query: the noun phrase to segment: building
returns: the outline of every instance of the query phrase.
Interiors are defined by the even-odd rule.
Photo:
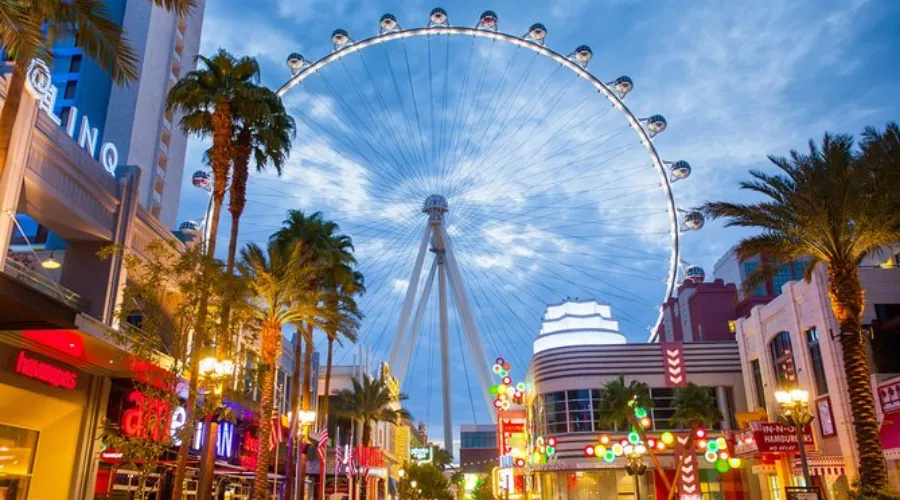
[[[488,424],[474,425],[460,425],[460,439],[459,456],[460,470],[464,473],[474,473],[489,474],[496,465],[500,454],[498,450],[498,430],[496,425]]]
[[[169,89],[184,73],[193,69],[199,49],[206,0],[198,0],[194,9],[188,16],[179,16],[145,1],[103,0],[110,18],[125,28],[127,36],[139,59],[139,73],[137,81],[125,86],[116,86],[98,64],[86,57],[71,38],[59,41],[53,50],[52,82],[59,90],[53,110],[63,124],[72,123],[84,128],[83,120],[97,131],[97,144],[111,143],[117,146],[120,165],[138,165],[143,170],[138,189],[138,201],[152,215],[158,218],[166,228],[175,228],[184,166],[187,137],[182,133],[174,116],[165,111],[165,99]]]
[[[635,494],[635,482],[627,473],[623,459],[612,463],[585,454],[584,448],[598,444],[601,435],[608,434],[616,441],[627,435],[628,429],[609,428],[601,422],[599,406],[603,385],[621,375],[629,382],[635,380],[648,384],[655,407],[648,412],[653,424],[648,432],[658,434],[668,430],[678,437],[687,431],[673,428],[669,421],[673,414],[672,401],[678,388],[689,381],[708,389],[715,398],[721,413],[727,417],[708,431],[710,436],[727,436],[736,426],[731,416],[747,408],[737,345],[733,341],[653,344],[605,344],[594,339],[588,339],[583,344],[574,342],[547,349],[536,349],[527,374],[527,429],[533,440],[540,438],[546,443],[552,438],[556,444],[553,457],[531,466],[530,498],[553,499],[600,498]],[[758,498],[753,492],[747,492],[746,470],[735,469],[721,475],[708,463],[699,458],[699,468],[688,487],[711,498],[735,499]],[[637,477],[643,492],[655,491],[655,498],[665,498],[666,490],[651,465],[646,474]],[[672,453],[662,453],[659,458],[662,467],[672,476],[677,465]],[[580,335],[590,336],[591,325],[580,325],[575,321],[570,330],[581,330]],[[573,307],[564,303],[555,307],[566,309]],[[677,368],[679,373],[674,374],[670,366]],[[608,322],[612,314],[603,316]]]
[[[810,283],[803,280],[784,283],[777,296],[767,304],[754,307],[747,318],[737,320],[735,327],[741,358],[745,396],[751,407],[761,408],[760,416],[774,422],[779,410],[773,394],[778,389],[799,387],[810,391],[810,409],[816,418],[811,427],[813,443],[807,446],[813,483],[827,493],[829,499],[845,498],[849,487],[858,475],[856,468],[858,457],[854,441],[851,413],[839,341],[836,337],[839,327],[830,308],[827,271],[821,266],[814,271]],[[900,423],[894,424],[900,415],[896,399],[900,366],[896,356],[900,335],[896,326],[900,317],[900,270],[893,256],[887,262],[867,261],[860,268],[860,277],[867,298],[863,321],[874,333],[871,365],[879,417],[882,421],[882,440],[893,486],[900,485]],[[787,453],[763,455],[758,450],[750,450],[761,462],[758,479],[765,499],[781,498],[774,492],[791,482],[799,482],[801,474],[796,445]]]
[[[779,268],[772,278],[764,282],[749,294],[742,289],[742,285],[750,274],[761,265],[767,265],[771,260],[761,254],[745,260],[738,259],[734,246],[715,262],[712,276],[717,280],[721,279],[724,283],[737,285],[737,303],[736,308],[737,316],[747,316],[754,305],[764,304],[781,294],[782,286],[789,281],[802,279],[806,265],[806,259],[799,259]]]
[[[626,343],[626,337],[619,332],[619,323],[613,318],[610,306],[593,300],[570,300],[548,306],[543,317],[542,325],[537,338],[534,342],[534,353],[569,345],[597,345],[620,344]]]
[[[721,279],[716,279],[712,282],[684,281],[678,288],[675,296],[669,298],[663,305],[663,320],[656,333],[659,342],[706,342],[727,341],[733,339],[732,322],[737,316],[737,286],[731,282],[727,284]]]

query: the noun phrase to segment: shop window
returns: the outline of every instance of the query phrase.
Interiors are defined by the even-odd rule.
[[[775,336],[770,342],[771,355],[777,383],[778,387],[790,387],[796,385],[796,373],[790,336],[789,332],[783,331]]]
[[[700,480],[701,498],[704,500],[724,500],[724,495],[722,485],[720,482],[720,477],[718,471],[707,469],[700,469]]]
[[[756,404],[758,408],[766,408],[766,402],[764,388],[759,359],[755,359],[751,361],[751,369],[756,400]]]
[[[816,326],[806,331],[806,337],[816,388],[816,394],[820,396],[828,393],[828,389],[826,377],[824,370],[823,362],[818,332]]]
[[[17,227],[13,230],[11,245],[24,245],[28,243],[34,245],[45,244],[49,236],[49,230],[32,218],[26,215],[17,215],[16,220],[21,228]]]
[[[34,467],[35,453],[40,433],[36,431],[0,424],[0,453],[4,458],[0,464],[3,468],[0,472],[0,498],[18,499],[28,497],[28,492]]]
[[[590,432],[592,428],[591,403],[590,398],[590,390],[578,390],[574,391],[568,391],[567,395],[568,399],[567,405],[570,424],[569,432]]]

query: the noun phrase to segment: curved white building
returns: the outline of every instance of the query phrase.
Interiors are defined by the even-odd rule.
[[[611,307],[593,300],[567,300],[562,303],[548,306],[545,312],[541,329],[537,338],[534,342],[534,354],[561,347],[572,346],[623,344],[627,342],[625,336],[619,332],[619,322],[613,319]]]

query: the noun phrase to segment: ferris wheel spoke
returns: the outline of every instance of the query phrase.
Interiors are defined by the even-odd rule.
[[[405,64],[410,92],[412,96],[413,107],[415,112],[416,130],[423,131],[421,123],[418,102],[412,78],[412,73],[409,60],[409,56],[405,41],[401,39],[401,45],[403,49]],[[421,139],[420,143],[422,147],[423,154],[427,162],[422,165],[427,172],[427,170],[433,162],[433,158],[427,158],[427,152],[425,148],[424,134],[417,134]]]
[[[294,113],[299,116],[304,123],[315,126],[337,142],[342,144],[350,149],[363,160],[362,162],[356,161],[347,157],[341,153],[337,153],[356,165],[361,165],[384,166],[384,161],[374,161],[359,148],[332,131],[310,118],[300,111],[295,109]],[[391,192],[390,186],[375,178],[370,178],[370,182],[381,188]],[[405,185],[391,172],[386,175],[396,182],[399,187]],[[330,145],[319,140],[317,141],[331,151],[338,151]],[[331,114],[332,120],[337,123],[337,119]]]
[[[378,128],[384,128],[387,136],[391,139],[392,147],[400,156],[401,161],[395,166],[399,172],[408,176],[412,175],[413,162],[407,155],[406,148],[404,148],[399,129],[395,123],[392,113],[390,113],[378,87],[375,83],[369,71],[364,59],[361,60],[369,81],[370,85],[374,91],[382,113],[387,118],[379,123],[371,125]],[[364,95],[359,84],[347,67],[343,59],[341,59],[341,65],[348,79],[351,83],[357,95],[365,105],[372,117],[377,116],[377,112],[373,107],[368,105],[368,100]],[[389,127],[380,127],[381,124],[389,124]]]
[[[400,113],[403,119],[403,123],[406,131],[407,137],[411,139],[415,136],[413,130],[403,95],[406,92],[401,92],[400,86],[394,66],[389,53],[385,44],[381,44],[391,79],[393,90],[400,108]],[[411,165],[412,170],[423,171],[426,164],[424,153],[420,146],[420,142],[410,140],[411,154],[415,159]],[[369,71],[366,64],[366,70]]]
[[[370,137],[361,133],[360,129],[367,129],[377,131],[381,131],[384,127],[374,126],[363,127],[358,126],[352,128],[358,137],[362,139],[382,162],[386,166],[390,167],[396,171],[402,162],[395,156],[393,151],[389,147],[385,153],[376,145],[381,142],[385,142],[382,133],[380,138],[374,135]],[[323,74],[322,81],[337,101],[341,109],[351,118],[351,122],[362,124],[365,122],[355,110],[347,103],[346,99],[342,93],[337,91],[334,86],[330,83],[327,77]],[[416,176],[411,179],[420,185],[425,185],[425,180],[420,176]],[[368,101],[363,98],[364,106],[368,107]]]
[[[467,125],[470,121],[471,116],[474,109],[477,105],[475,96],[479,95],[484,86],[488,66],[493,57],[493,51],[497,41],[492,41],[489,47],[488,54],[484,58],[483,64],[473,92],[473,97],[469,99],[463,99],[465,96],[466,85],[463,85],[460,100],[466,109],[463,117],[462,124]],[[452,144],[446,155],[447,164],[453,167],[457,167],[460,159],[461,149],[466,143],[460,143],[464,134],[456,132],[456,126],[451,131],[451,136],[453,137]],[[474,45],[475,41],[473,37],[473,44],[469,63],[471,63],[472,53],[474,53]],[[447,189],[452,190],[452,181]]]

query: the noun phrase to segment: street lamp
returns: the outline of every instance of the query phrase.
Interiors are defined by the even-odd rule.
[[[626,471],[630,476],[634,476],[635,495],[638,500],[641,498],[640,485],[640,477],[646,472],[647,468],[643,460],[644,455],[647,453],[648,449],[641,441],[637,444],[628,444],[623,447],[627,460]]]
[[[206,418],[203,446],[201,450],[202,458],[200,465],[200,475],[198,487],[198,498],[203,499],[210,498],[214,473],[216,450],[216,443],[218,439],[218,425],[211,412]],[[229,360],[220,360],[214,356],[207,356],[199,361],[199,376],[217,397],[222,394],[225,380],[234,373],[234,363]]]
[[[810,487],[811,483],[806,450],[803,441],[803,430],[814,418],[809,409],[809,392],[802,389],[794,389],[789,391],[780,390],[775,392],[775,398],[781,410],[778,416],[780,422],[795,429],[803,474],[806,485]]]

